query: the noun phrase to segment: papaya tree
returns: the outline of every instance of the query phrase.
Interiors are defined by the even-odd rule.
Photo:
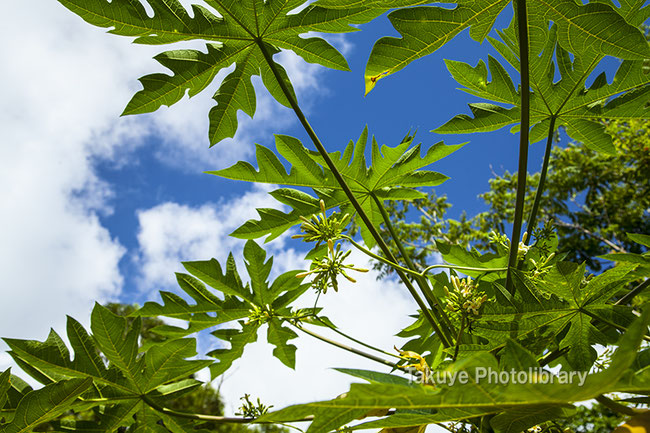
[[[205,41],[205,50],[178,48],[160,53],[155,59],[168,70],[141,77],[142,87],[125,106],[125,116],[149,112],[204,91],[220,71],[235,65],[219,85],[209,115],[209,138],[212,145],[237,133],[239,110],[254,117],[257,100],[251,78],[258,75],[270,96],[293,111],[310,142],[276,134],[274,148],[257,145],[254,163],[243,161],[210,174],[237,181],[280,185],[270,193],[285,210],[258,209],[259,218],[245,222],[231,235],[246,240],[242,267],[231,254],[225,262],[207,258],[183,263],[186,272],[176,274],[182,295],[165,291],[126,319],[97,304],[92,311],[89,331],[73,318],[67,319],[67,342],[53,330],[45,341],[5,339],[15,363],[43,387],[35,390],[8,370],[0,376],[1,433],[29,432],[70,412],[93,410],[97,418],[55,424],[59,431],[207,432],[206,423],[308,423],[308,433],[377,428],[393,431],[423,431],[429,424],[477,432],[558,431],[555,421],[573,415],[576,403],[593,399],[638,423],[648,414],[611,395],[624,392],[635,403],[646,403],[649,388],[647,348],[649,309],[630,302],[648,286],[649,254],[630,252],[606,255],[616,265],[596,276],[559,251],[555,231],[539,222],[551,154],[558,127],[595,152],[614,155],[618,152],[601,119],[633,121],[648,118],[650,47],[639,27],[648,19],[650,9],[638,0],[578,2],[567,0],[461,0],[442,6],[419,0],[207,0],[188,9],[177,0],[132,0],[58,0],[65,7],[90,24],[142,44],[169,45],[192,40]],[[471,112],[438,122],[434,131],[441,134],[485,133],[509,126],[518,137],[518,168],[512,220],[507,233],[495,226],[487,253],[436,240],[443,262],[419,269],[413,260],[420,252],[407,249],[393,225],[385,203],[425,198],[422,189],[441,186],[448,178],[430,167],[465,145],[417,144],[412,133],[392,145],[381,145],[362,127],[343,151],[333,151],[321,139],[303,111],[286,70],[274,57],[281,50],[290,50],[306,61],[337,70],[349,70],[346,58],[316,33],[351,32],[392,9],[388,17],[400,37],[383,37],[374,44],[364,75],[366,92],[381,92],[381,82],[435,51],[467,29],[472,40],[490,45],[499,54],[469,64],[449,59],[445,65],[464,91],[485,101],[468,105]],[[247,400],[238,418],[173,409],[170,402],[202,385],[191,376],[207,367],[214,379],[228,371],[263,329],[275,357],[292,369],[299,354],[292,340],[311,337],[381,364],[381,371],[338,368],[341,373],[362,380],[333,400],[299,403],[279,410]],[[324,309],[305,301],[305,292],[338,297],[339,282],[366,270],[348,262],[352,248],[390,267],[416,304],[412,325],[398,332],[409,341],[395,352],[352,337],[326,318]],[[311,248],[303,268],[272,277],[273,261],[257,239],[271,240],[289,231]],[[527,198],[528,147],[545,141],[545,156],[535,193]],[[171,317],[185,325],[163,325],[152,330],[164,338],[146,345],[139,337],[144,317]],[[197,358],[195,333],[208,330],[225,345]],[[613,77],[597,68],[607,56],[621,60]],[[497,17],[512,10],[512,20],[506,28],[494,29]],[[617,348],[606,363],[598,358],[599,345]],[[323,337],[315,326],[331,328],[346,342]],[[629,233],[630,241],[649,247],[649,234]],[[347,230],[353,218],[360,229],[355,235]]]

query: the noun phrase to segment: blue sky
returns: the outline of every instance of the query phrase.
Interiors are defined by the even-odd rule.
[[[0,206],[0,266],[3,276],[0,329],[2,336],[44,339],[50,326],[62,332],[66,313],[87,324],[93,301],[118,300],[129,302],[157,299],[157,290],[176,290],[173,272],[182,270],[180,260],[224,259],[229,249],[239,255],[243,243],[226,236],[247,219],[255,217],[255,207],[276,207],[266,187],[257,187],[201,173],[230,166],[240,159],[253,161],[253,143],[271,146],[274,133],[294,135],[310,146],[293,113],[273,102],[265,92],[258,92],[258,114],[252,121],[242,114],[238,135],[209,149],[207,139],[207,117],[214,85],[201,95],[148,115],[120,118],[119,114],[139,85],[137,77],[164,70],[151,58],[161,47],[138,46],[86,24],[52,0],[35,7],[27,2],[14,2],[4,9],[11,18],[0,31],[5,42],[5,63],[0,70],[2,93],[0,116],[0,185],[4,194]],[[470,215],[484,208],[477,195],[487,190],[492,170],[498,173],[516,168],[517,137],[505,130],[479,136],[439,136],[428,132],[458,113],[468,113],[466,104],[475,100],[459,90],[442,63],[443,57],[475,63],[492,50],[469,39],[467,31],[441,50],[382,81],[368,97],[363,97],[363,70],[374,41],[381,36],[395,34],[384,16],[353,34],[331,38],[346,54],[353,72],[328,71],[281,54],[310,120],[329,150],[341,149],[349,140],[357,138],[366,124],[381,144],[396,145],[408,130],[418,130],[417,140],[426,147],[444,139],[447,144],[472,142],[432,168],[452,177],[436,191],[450,197],[453,218],[466,209]],[[349,379],[326,369],[337,366],[377,368],[307,340],[299,343],[297,372],[291,372],[273,359],[262,335],[221,385],[231,410],[246,391],[278,407],[295,402],[333,397],[346,390]],[[409,323],[414,304],[394,280],[377,281],[371,272],[354,285],[343,285],[340,295],[323,301],[335,323],[387,349],[401,341],[391,336]],[[305,247],[285,236],[266,246],[276,257],[277,272],[302,267],[301,254]],[[534,170],[541,164],[542,145],[532,146],[530,167]],[[12,364],[7,355],[0,352],[0,370]],[[213,348],[218,342],[201,339],[201,351]],[[498,22],[505,27],[510,10]],[[355,253],[353,257],[360,265],[366,260]]]

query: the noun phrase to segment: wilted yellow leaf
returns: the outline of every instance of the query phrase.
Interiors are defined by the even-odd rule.
[[[650,431],[650,411],[647,411],[633,417],[628,421],[624,424],[616,428],[613,433],[646,433]]]

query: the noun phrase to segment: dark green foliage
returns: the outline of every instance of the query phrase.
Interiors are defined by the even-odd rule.
[[[574,415],[566,419],[559,419],[554,422],[562,429],[570,428],[572,432],[581,433],[610,433],[620,424],[622,420],[620,415],[605,407],[598,403],[589,406],[578,406]]]

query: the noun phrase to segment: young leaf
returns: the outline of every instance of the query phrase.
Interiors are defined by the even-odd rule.
[[[212,378],[219,376],[228,370],[234,361],[240,358],[243,354],[244,349],[247,344],[257,341],[257,332],[260,325],[257,323],[246,323],[239,321],[242,330],[236,329],[219,329],[212,332],[212,335],[230,344],[230,349],[217,349],[208,353],[208,356],[216,358],[219,362],[211,365],[210,368]]]
[[[297,349],[295,345],[287,343],[289,340],[297,338],[298,336],[295,332],[286,326],[282,326],[280,321],[277,319],[270,320],[267,335],[267,339],[270,344],[274,345],[273,355],[281,361],[282,363],[291,368],[295,368],[295,353]]]
[[[201,280],[186,274],[177,274],[177,279],[182,290],[194,300],[196,304],[190,304],[179,296],[171,293],[161,292],[164,303],[147,302],[142,309],[134,313],[135,316],[160,315],[188,321],[188,328],[166,326],[155,330],[173,339],[179,338],[204,329],[229,322],[238,321],[240,328],[218,329],[211,334],[229,344],[231,348],[220,348],[207,354],[220,361],[210,367],[213,378],[225,372],[235,360],[242,356],[245,345],[256,341],[258,329],[265,323],[269,324],[268,335],[269,343],[275,345],[274,355],[292,369],[295,364],[295,346],[286,344],[288,340],[296,337],[295,333],[282,325],[281,321],[276,316],[285,316],[291,313],[289,306],[309,288],[309,284],[301,284],[302,280],[296,277],[297,271],[287,272],[279,276],[273,281],[269,281],[273,261],[259,245],[253,241],[248,241],[243,250],[246,269],[250,279],[250,283],[244,283],[239,274],[232,254],[228,257],[225,272],[217,260],[184,262],[185,269]],[[204,282],[221,294],[217,294],[206,288]],[[248,321],[239,320],[248,317]]]

